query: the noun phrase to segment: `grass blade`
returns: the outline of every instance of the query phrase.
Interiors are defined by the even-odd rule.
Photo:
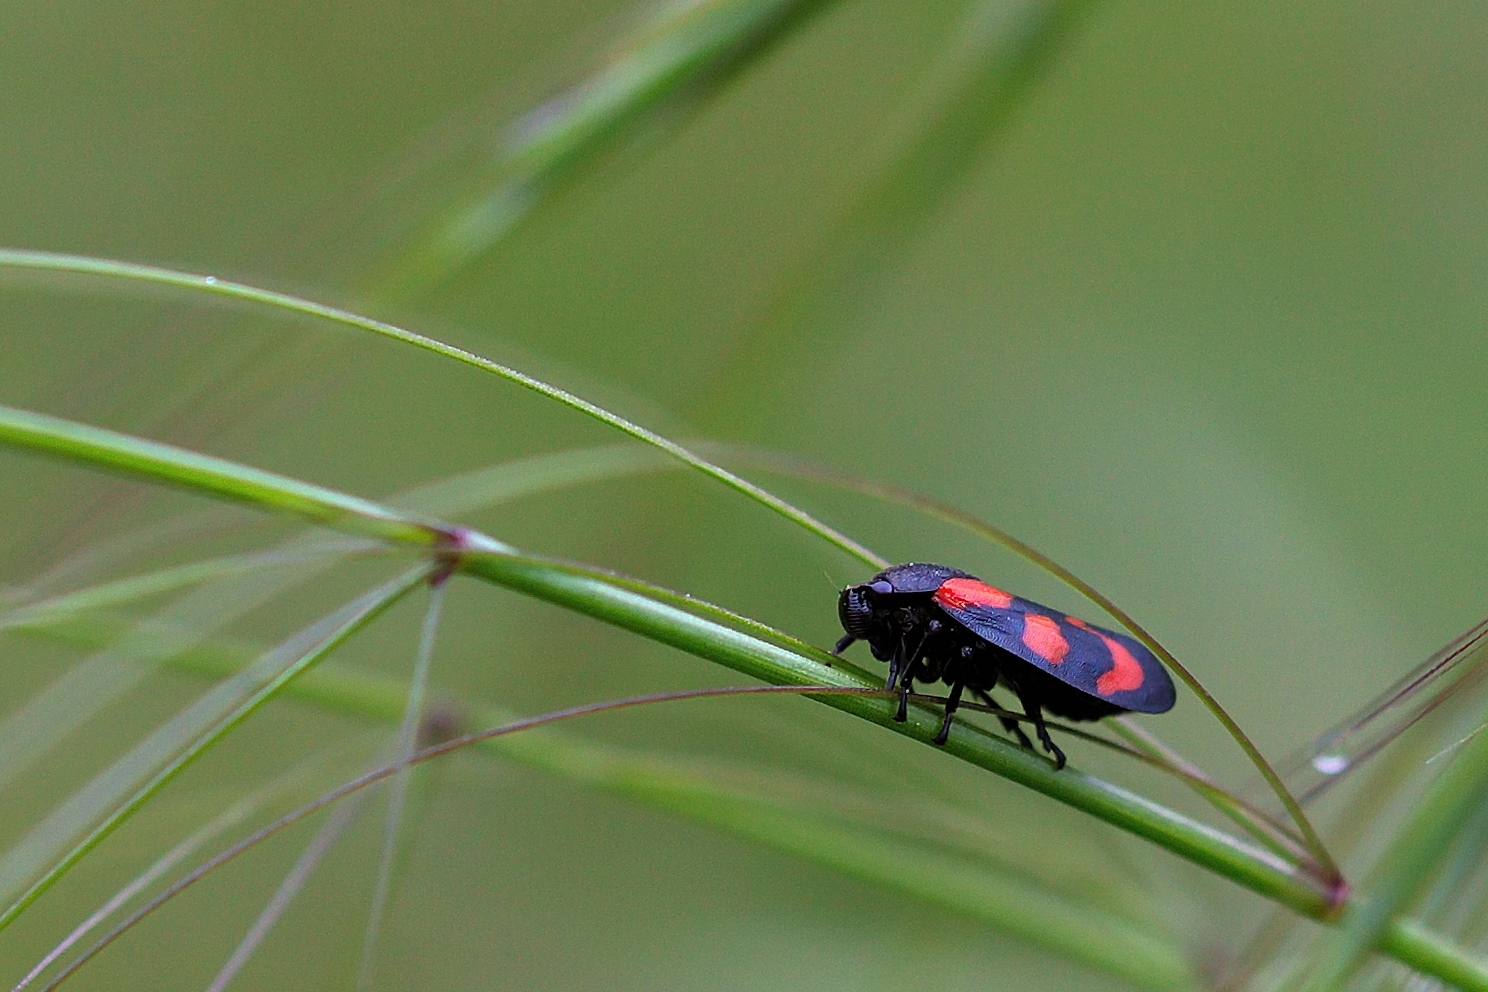
[[[327,755],[323,752],[278,776],[274,780],[237,800],[215,817],[174,846],[118,891],[47,953],[13,988],[13,992],[21,992],[35,981],[37,977],[103,922],[205,845],[262,810],[264,806],[287,793],[311,791],[309,786],[327,775]],[[263,652],[255,651],[243,653],[241,664],[218,669],[220,677],[231,677]]]
[[[652,6],[652,15],[642,27],[614,46],[606,64],[581,82],[505,127],[479,188],[440,209],[395,260],[381,267],[364,292],[372,309],[416,295],[457,274],[497,244],[556,184],[610,145],[636,121],[663,104],[684,96],[695,103],[701,95],[699,83],[713,88],[782,39],[807,16],[828,5],[828,0],[688,0]]]
[[[578,769],[608,787],[810,859],[957,910],[1124,977],[1143,988],[1161,990],[1193,987],[1193,975],[1181,952],[1149,930],[1085,904],[1074,903],[1041,886],[1005,876],[991,875],[974,865],[925,850],[908,849],[877,831],[845,829],[830,818],[803,818],[757,797],[718,788],[692,771],[657,766],[654,761],[617,761],[610,749],[588,748],[589,753],[565,756]],[[405,770],[409,763],[399,762],[365,775],[278,820],[199,867],[132,916],[58,975],[48,988],[56,986],[113,939],[172,896],[217,867],[304,816]],[[639,705],[723,695],[774,693],[782,688],[757,686],[683,691],[586,705],[514,721],[419,752],[411,761],[420,762],[475,743],[507,744],[501,739],[566,719]],[[395,687],[393,712],[402,687]]]
[[[1447,768],[1437,777],[1386,853],[1366,886],[1351,900],[1338,932],[1326,943],[1304,987],[1305,992],[1328,992],[1341,986],[1380,941],[1391,920],[1420,888],[1426,877],[1479,806],[1488,787],[1488,735],[1478,735],[1460,748]]]
[[[0,267],[97,276],[171,287],[223,297],[325,320],[403,343],[503,378],[595,419],[661,451],[769,509],[876,569],[888,563],[850,538],[754,484],[701,457],[681,445],[567,391],[470,352],[378,320],[284,294],[219,279],[150,266],[80,256],[0,248]],[[154,477],[267,508],[273,506],[330,524],[343,514],[362,531],[390,539],[415,524],[355,513],[364,501],[346,496],[347,504],[325,499],[321,488],[301,483],[287,489],[275,484],[281,477],[251,469],[247,475],[221,471],[229,463],[197,455],[184,461],[161,456],[191,453],[150,442],[119,443],[125,436],[0,406],[0,441],[76,457],[136,473],[169,472]],[[441,536],[430,532],[424,543],[433,543]]]
[[[208,987],[206,992],[223,992],[251,958],[310,878],[344,833],[355,821],[363,809],[365,796],[358,796],[356,800],[336,808],[288,872],[271,898]]]
[[[422,565],[370,592],[331,616],[334,623],[313,625],[319,638],[265,681],[178,754],[111,811],[80,841],[45,870],[0,916],[0,931],[6,927],[192,762],[253,713],[302,672],[316,664],[428,577],[429,567]],[[105,807],[165,750],[176,746],[175,732],[181,729],[169,724],[49,817],[48,822],[11,850],[0,863],[0,877],[9,888],[25,877],[31,864],[50,860],[49,851],[63,842],[98,809]],[[182,723],[209,714],[220,701],[210,693],[200,708],[194,707],[183,716]]]
[[[364,938],[355,989],[359,992],[369,988],[376,947],[391,886],[400,828],[412,770],[406,768],[391,781],[385,818],[384,840]],[[395,760],[406,765],[416,752],[435,640],[444,602],[444,582],[433,586],[420,638],[417,655],[395,747]]]
[[[0,406],[0,443],[117,471],[273,511],[289,513],[341,530],[406,544],[434,545],[441,535],[437,529],[392,512],[375,503],[298,480],[183,449],[30,411]]]

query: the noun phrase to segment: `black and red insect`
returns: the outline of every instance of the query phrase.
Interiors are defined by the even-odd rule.
[[[1091,625],[1055,610],[999,590],[962,571],[942,565],[909,563],[886,568],[866,583],[848,587],[839,596],[839,617],[846,633],[833,650],[838,654],[858,639],[867,642],[875,658],[890,663],[886,688],[901,692],[896,720],[906,720],[908,696],[915,681],[932,684],[940,680],[951,686],[936,744],[944,744],[965,689],[992,706],[991,691],[1000,683],[1017,695],[1045,750],[1054,757],[1056,768],[1064,767],[1065,755],[1049,736],[1042,710],[1073,720],[1093,720],[1123,712],[1163,713],[1174,706],[1176,692],[1168,673],[1152,652],[1132,637]],[[1034,747],[1014,717],[1001,717],[1002,724],[1026,749]]]

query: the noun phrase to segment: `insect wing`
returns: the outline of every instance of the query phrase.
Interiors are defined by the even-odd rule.
[[[1136,639],[1099,628],[1028,600],[1013,596],[973,579],[951,579],[935,593],[935,601],[949,616],[978,636],[1085,693],[1128,710],[1151,713],[1167,712],[1173,706],[1176,694],[1170,677],[1156,657]]]

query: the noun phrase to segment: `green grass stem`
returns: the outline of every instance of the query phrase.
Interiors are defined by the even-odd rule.
[[[395,258],[376,269],[361,294],[375,311],[392,302],[416,296],[453,277],[500,242],[554,186],[611,147],[641,119],[650,117],[660,104],[674,105],[682,97],[695,104],[724,80],[765,54],[804,18],[830,5],[831,0],[686,0],[651,7],[652,14],[641,27],[614,44],[603,65],[586,78],[501,129],[496,151],[481,163],[478,186],[438,208]]]
[[[210,495],[270,511],[288,513],[335,529],[400,543],[430,547],[441,537],[438,529],[412,520],[408,514],[392,511],[370,501],[283,476],[173,446],[30,411],[0,406],[0,443],[26,449]]]
[[[194,740],[122,803],[117,806],[61,858],[55,861],[17,898],[0,915],[0,931],[7,927],[129,818],[162,790],[192,763],[276,695],[286,685],[327,656],[428,577],[432,566],[421,564],[345,607],[335,615],[335,625],[313,646],[260,685],[207,732]]]
[[[1465,743],[1419,801],[1366,884],[1350,902],[1337,932],[1328,940],[1303,988],[1305,992],[1329,992],[1342,986],[1381,939],[1395,917],[1418,890],[1464,825],[1480,809],[1488,782],[1488,734],[1477,734]]]
[[[859,543],[772,494],[666,438],[560,388],[470,352],[369,317],[284,294],[221,279],[150,266],[82,256],[0,248],[0,268],[68,273],[172,287],[269,307],[330,322],[393,340],[495,375],[565,405],[665,453],[773,511],[875,569],[885,567],[887,562]],[[102,434],[115,441],[125,436],[78,425],[76,437],[39,428],[67,423],[39,415],[0,407],[0,440],[88,460],[133,473],[150,462],[152,451],[170,447],[142,440],[138,446],[99,444]],[[257,484],[277,476],[256,471],[233,480],[215,478],[219,460],[170,448],[191,458],[153,462],[158,472],[170,463],[171,481],[184,486],[199,482],[203,488],[225,498],[246,500]],[[262,490],[265,507],[273,500],[288,500],[280,509],[294,512],[301,492],[279,485]],[[312,499],[306,506],[325,514],[330,504]],[[349,505],[335,508],[333,516],[354,516]],[[396,540],[393,534],[378,534]]]

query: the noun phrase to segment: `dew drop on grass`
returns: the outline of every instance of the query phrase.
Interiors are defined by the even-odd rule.
[[[1346,756],[1339,755],[1321,754],[1312,759],[1312,765],[1319,773],[1330,776],[1339,774],[1347,769],[1351,763]]]

